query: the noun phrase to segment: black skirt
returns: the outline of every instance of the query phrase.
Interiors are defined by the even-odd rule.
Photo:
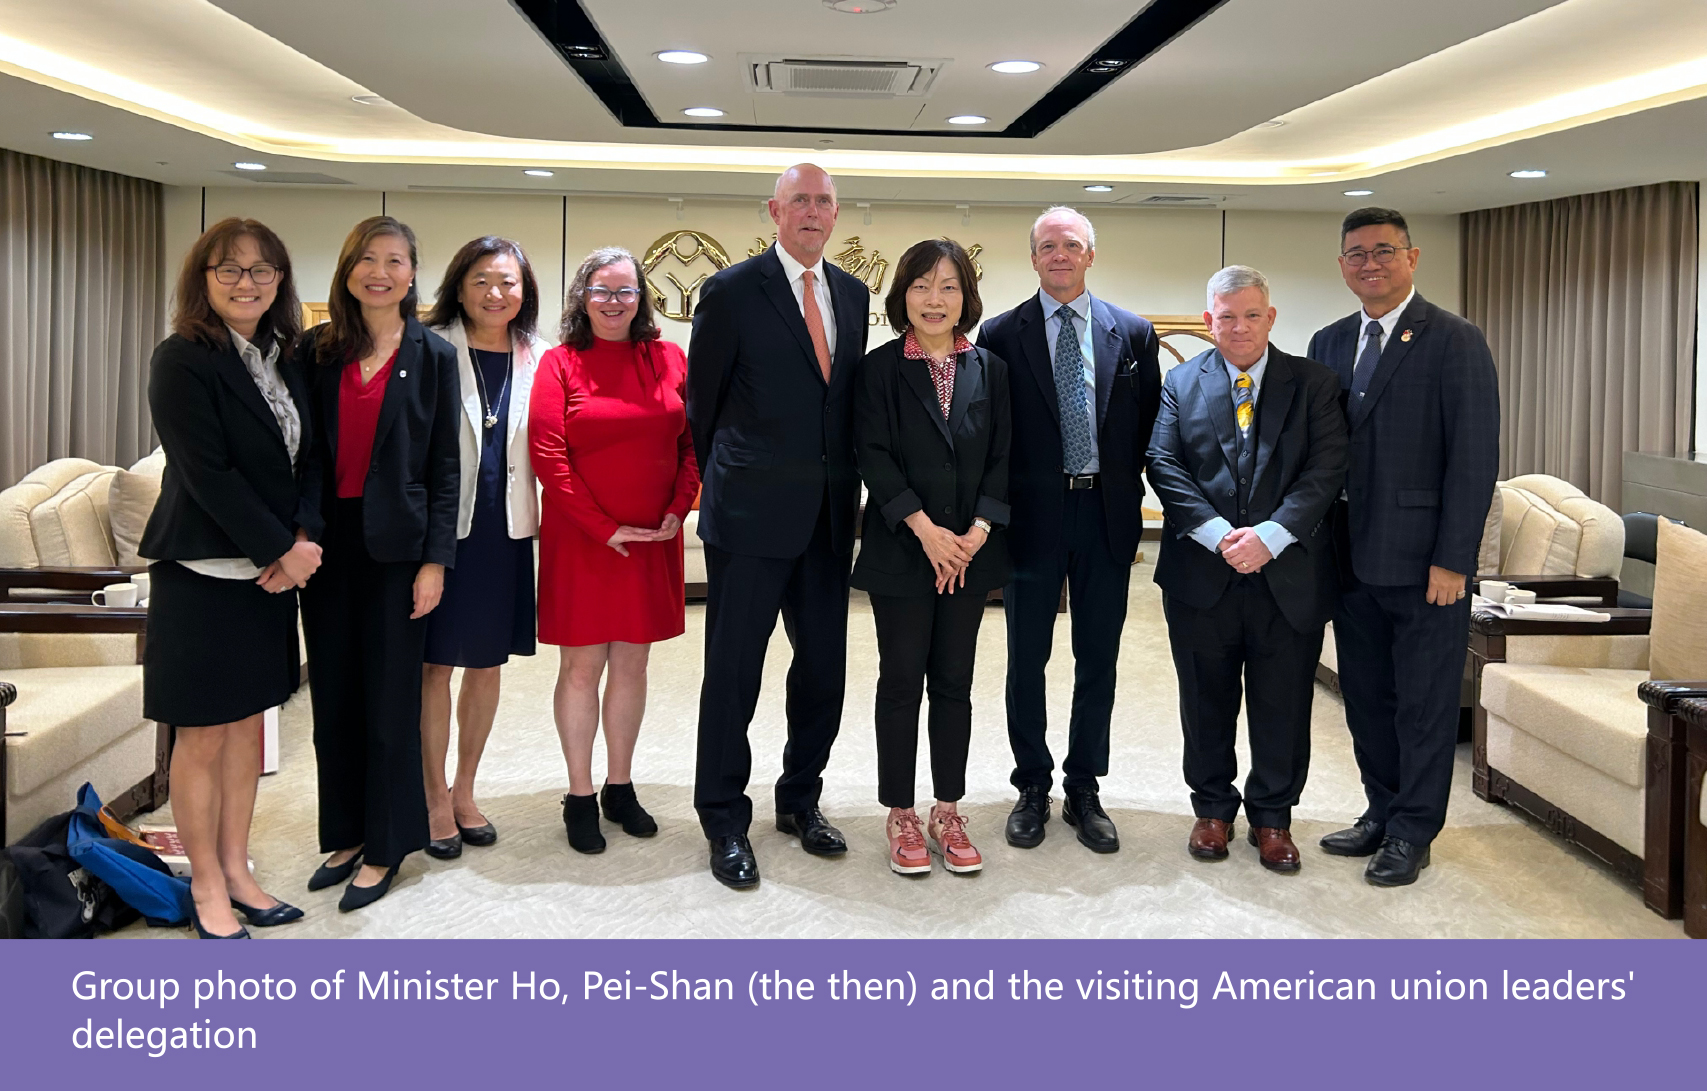
[[[298,640],[296,590],[270,594],[251,580],[215,578],[197,573],[171,560],[150,564],[151,585],[144,657],[144,716],[177,727],[205,726],[235,722],[283,704],[299,687],[301,659]]]

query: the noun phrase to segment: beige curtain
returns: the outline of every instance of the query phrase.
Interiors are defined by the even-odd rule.
[[[1465,315],[1485,332],[1498,368],[1503,415],[1501,477],[1538,472],[1566,479],[1599,501],[1621,512],[1622,453],[1629,450],[1683,457],[1688,453],[1695,349],[1698,254],[1698,183],[1674,182],[1466,213],[1462,218]]]
[[[157,183],[0,149],[0,488],[11,484],[40,464],[56,457],[80,456],[106,464],[129,464],[152,448],[154,442],[146,397],[147,363],[163,332],[164,293],[162,189]]]

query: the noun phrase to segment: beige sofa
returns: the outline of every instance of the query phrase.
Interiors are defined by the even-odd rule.
[[[1676,718],[1677,701],[1695,695],[1707,696],[1707,535],[1667,522],[1660,527],[1654,611],[1612,610],[1611,622],[1589,623],[1516,621],[1481,612],[1473,618],[1472,649],[1477,702],[1472,714],[1474,790],[1485,799],[1512,804],[1534,815],[1560,835],[1596,855],[1643,888],[1645,901],[1658,912],[1674,917],[1680,908],[1684,786],[1682,776],[1684,731]]]
[[[1693,938],[1707,938],[1707,699],[1696,698],[1679,701],[1678,714],[1687,729],[1687,764],[1685,774],[1688,795],[1685,804],[1686,825],[1683,868],[1683,914],[1686,934]]]

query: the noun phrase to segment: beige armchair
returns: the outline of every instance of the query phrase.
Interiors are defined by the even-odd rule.
[[[1684,776],[1688,792],[1684,808],[1686,826],[1683,869],[1683,912],[1686,934],[1693,938],[1707,938],[1707,699],[1696,698],[1679,701],[1678,714],[1687,729],[1687,764]]]
[[[1559,835],[1599,857],[1643,890],[1645,903],[1664,916],[1676,917],[1681,909],[1685,731],[1676,714],[1680,700],[1707,695],[1707,536],[1669,522],[1660,527],[1654,611],[1609,609],[1611,622],[1546,622],[1506,619],[1484,611],[1472,617],[1473,788],[1481,798],[1513,805],[1533,815]]]

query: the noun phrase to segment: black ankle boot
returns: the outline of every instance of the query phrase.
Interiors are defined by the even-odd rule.
[[[570,845],[575,851],[586,854],[598,854],[605,850],[606,842],[600,830],[598,799],[596,795],[581,796],[565,795],[563,802],[563,818]]]
[[[658,827],[651,815],[639,804],[632,783],[615,784],[607,782],[601,795],[603,813],[605,818],[620,825],[627,834],[637,837],[650,837],[656,834]]]

